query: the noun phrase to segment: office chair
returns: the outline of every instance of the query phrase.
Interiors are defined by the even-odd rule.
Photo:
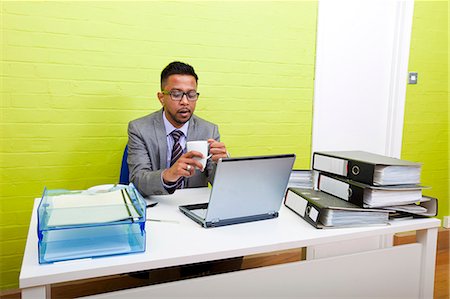
[[[128,185],[129,183],[129,170],[127,162],[128,152],[128,147],[126,144],[124,151],[121,166],[120,172],[119,183],[120,184]]]

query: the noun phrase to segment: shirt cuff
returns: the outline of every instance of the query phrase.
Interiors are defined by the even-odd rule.
[[[170,185],[165,183],[163,179],[163,175],[164,171],[162,172],[161,173],[161,182],[164,188],[168,189],[172,189],[175,188],[177,182],[172,183],[174,184],[170,184]]]

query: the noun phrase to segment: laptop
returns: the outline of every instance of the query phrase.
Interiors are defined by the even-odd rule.
[[[218,161],[213,185],[208,203],[191,204],[179,206],[180,211],[205,228],[222,226],[274,218],[278,217],[278,212],[281,206],[295,159],[295,154],[260,156],[233,158],[225,158]]]

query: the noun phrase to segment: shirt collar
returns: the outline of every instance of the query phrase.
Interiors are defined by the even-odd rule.
[[[171,132],[175,130],[179,130],[187,137],[188,128],[189,124],[189,121],[184,124],[181,128],[175,128],[168,120],[165,115],[164,109],[163,111],[163,120],[165,127],[166,132],[166,136],[168,136]]]

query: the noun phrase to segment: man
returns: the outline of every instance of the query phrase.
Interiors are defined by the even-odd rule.
[[[128,162],[130,174],[130,180],[144,196],[168,194],[172,193],[178,188],[200,187],[208,185],[213,180],[217,160],[228,156],[224,143],[220,142],[220,136],[217,125],[213,124],[194,115],[195,108],[199,95],[197,91],[198,78],[192,66],[178,61],[169,64],[161,73],[161,91],[156,94],[163,108],[129,123],[128,132]],[[207,162],[205,169],[203,169],[201,163],[194,158],[203,158],[202,154],[196,151],[186,152],[186,142],[193,140],[207,140],[209,144],[209,153],[211,157]]]
[[[213,124],[194,115],[196,105],[199,95],[197,91],[198,78],[192,66],[181,62],[172,62],[161,72],[161,91],[156,94],[163,108],[151,114],[130,122],[128,129],[128,161],[130,176],[130,180],[144,196],[168,194],[173,193],[177,188],[202,187],[213,181],[216,163],[220,159],[228,156],[224,143],[220,142],[220,136],[217,125]],[[182,266],[180,270],[180,277],[188,277],[197,276],[209,272],[223,272],[240,269],[242,262],[242,257],[208,263]],[[211,157],[203,170],[201,163],[193,158],[197,157],[203,158],[202,154],[196,151],[186,152],[186,141],[207,140],[209,144],[209,153]],[[135,273],[131,277],[148,279],[148,274],[145,270],[143,273]],[[176,157],[178,152],[183,152],[180,157]]]

